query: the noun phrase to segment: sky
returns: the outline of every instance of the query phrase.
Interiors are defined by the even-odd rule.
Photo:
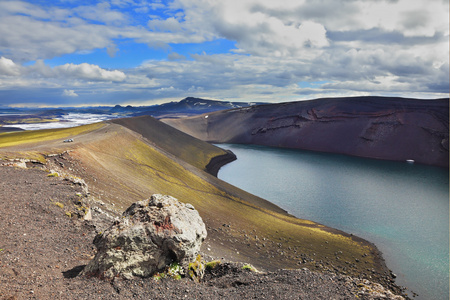
[[[188,96],[230,101],[286,102],[318,98],[369,95],[423,98],[440,98],[449,97],[449,0],[186,0],[51,0],[18,1],[0,0],[0,106],[41,106],[149,105],[172,101],[178,101]]]

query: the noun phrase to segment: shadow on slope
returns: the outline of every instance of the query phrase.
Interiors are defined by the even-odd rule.
[[[213,158],[218,157],[224,157],[224,164],[235,159],[235,156],[229,152],[205,142],[194,138],[149,116],[141,116],[143,117],[116,119],[110,122],[122,125],[142,135],[149,143],[163,151],[167,152],[200,169],[208,171],[208,166]]]

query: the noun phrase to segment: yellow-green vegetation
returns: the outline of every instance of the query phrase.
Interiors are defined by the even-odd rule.
[[[65,214],[67,216],[70,218],[72,217],[72,212],[68,211],[66,211]]]
[[[16,124],[25,124],[42,123],[46,123],[57,122],[60,120],[56,119],[52,119],[34,118],[17,118],[19,119],[9,120],[3,120],[2,123],[7,125]]]
[[[85,206],[81,205],[76,207],[78,211],[80,211],[84,213],[85,214],[88,212],[89,208]]]
[[[96,123],[94,124],[84,125],[82,126],[69,128],[26,131],[8,133],[4,133],[0,134],[0,148],[20,145],[30,143],[40,143],[48,141],[67,138],[68,137],[77,135],[98,129],[105,125],[102,123]]]
[[[49,174],[48,173],[47,177],[59,177],[59,174],[57,172],[53,172]]]
[[[64,208],[64,204],[63,204],[59,202],[53,202],[53,204],[61,208],[62,210]]]
[[[153,275],[153,280],[157,281],[166,278],[171,278],[175,280],[180,280],[184,274],[184,269],[176,262],[174,262],[167,266],[164,272],[158,272]]]
[[[212,156],[224,154],[214,148],[210,148],[197,141],[197,146],[190,148],[189,138],[170,134],[171,131],[152,120],[148,125],[152,130],[168,133],[167,136],[136,134],[120,125],[111,124],[99,134],[89,139],[70,153],[71,158],[78,161],[92,179],[84,178],[92,189],[94,196],[121,209],[125,209],[134,202],[149,198],[151,194],[157,193],[170,195],[183,202],[192,204],[198,211],[208,227],[221,230],[214,233],[228,243],[214,244],[223,252],[227,252],[236,260],[247,261],[259,268],[316,268],[320,270],[332,270],[336,267],[350,275],[357,275],[369,269],[377,268],[373,248],[369,245],[310,221],[295,218],[276,209],[256,197],[225,183],[202,171]],[[67,129],[57,132],[61,137],[74,136],[74,132],[85,133],[100,128],[103,124],[95,124],[79,129]],[[0,135],[0,147],[11,144],[18,145],[27,134],[20,132],[14,137],[20,141],[10,139],[12,134]],[[38,141],[41,134],[31,132],[26,140]],[[40,137],[54,139],[53,130]],[[201,258],[192,265],[198,269],[200,265],[204,268]],[[221,227],[224,222],[233,223],[230,228]],[[174,148],[171,153],[165,148]],[[145,122],[139,126],[145,128]],[[25,150],[21,155],[28,155]],[[239,254],[235,249],[240,247]]]
[[[267,209],[242,199],[251,199],[255,197],[223,183],[209,175],[181,162],[178,163],[142,139],[137,138],[119,129],[115,129],[116,133],[112,138],[92,143],[77,151],[78,157],[88,166],[107,180],[98,179],[91,183],[104,192],[102,199],[124,209],[134,202],[147,198],[153,193],[168,194],[183,202],[191,203],[199,212],[203,219],[207,221],[211,227],[223,225],[214,223],[216,219],[234,223],[233,227],[223,234],[225,239],[242,241],[242,230],[255,230],[259,236],[273,242],[262,248],[262,241],[251,236],[244,242],[249,244],[247,250],[240,251],[240,258],[248,261],[247,257],[269,256],[268,250],[279,253],[276,258],[271,258],[270,263],[272,268],[296,268],[303,267],[323,269],[333,269],[332,265],[347,269],[347,274],[356,274],[369,268],[376,268],[370,247],[347,236],[327,230],[324,226]],[[220,247],[231,253],[237,252],[231,242]],[[308,256],[307,262],[296,265],[301,259],[300,254]],[[268,264],[267,259],[262,258],[258,265]],[[352,263],[352,267],[347,267],[346,261]],[[356,258],[360,260],[359,264],[354,263]],[[330,262],[329,267],[323,262]],[[337,251],[343,252],[336,256]]]
[[[198,254],[195,260],[195,261],[189,263],[188,268],[188,274],[189,278],[196,282],[201,282],[204,276],[204,273],[206,269],[210,269],[210,270],[214,269],[220,265],[222,261],[218,260],[214,260],[210,262],[205,262],[202,258],[200,254]]]
[[[166,278],[166,274],[162,272],[160,272],[162,273],[158,272],[153,275],[153,279],[154,281],[158,281],[164,278]]]
[[[188,274],[191,279],[198,283],[199,282],[203,279],[205,268],[205,264],[201,257],[201,255],[199,254],[194,262],[189,263],[188,270]]]
[[[257,269],[253,266],[250,264],[246,264],[241,268],[244,270],[248,270],[252,272],[257,272]]]
[[[181,279],[182,275],[184,275],[184,271],[183,269],[178,263],[174,262],[168,267],[167,271],[167,275],[171,278],[177,280]]]
[[[180,131],[149,116],[144,116],[139,118],[115,120],[115,122],[140,133],[147,139],[151,141],[157,141],[157,147],[173,155],[194,166],[204,170],[213,157],[226,154],[224,150],[194,138]]]
[[[27,159],[31,161],[35,161],[45,165],[46,161],[45,154],[40,152],[34,151],[16,151],[12,153],[3,153],[2,155],[0,151],[0,160],[6,160],[11,158],[16,159]]]
[[[214,269],[221,264],[221,261],[219,260],[214,260],[210,262],[206,262],[205,264],[205,268],[208,269]]]

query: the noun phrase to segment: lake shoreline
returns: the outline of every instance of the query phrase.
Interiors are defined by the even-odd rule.
[[[347,232],[368,241],[376,246],[384,263],[398,275],[396,281],[399,285],[407,287],[409,295],[419,294],[418,299],[440,299],[448,294],[448,251],[448,213],[448,175],[446,168],[402,162],[368,159],[345,155],[255,145],[233,144],[217,144],[217,146],[233,151],[238,157],[237,162],[223,168],[219,173],[220,179],[274,203],[298,218],[314,220],[321,224]],[[422,222],[415,222],[419,216]],[[435,274],[437,280],[430,280]]]
[[[206,171],[210,174],[216,177],[217,177],[218,173],[219,170],[224,166],[236,160],[237,158],[235,154],[231,151],[227,150],[224,151],[228,152],[225,154],[213,157],[207,165],[206,167]]]
[[[399,299],[394,295],[402,295],[394,286],[383,284],[381,289],[376,283],[359,278],[336,274],[317,272],[311,269],[301,268],[291,270],[279,269],[272,271],[251,272],[243,268],[244,263],[222,261],[216,271],[207,271],[204,282],[195,283],[187,277],[177,280],[167,278],[158,282],[151,278],[136,278],[132,280],[122,280],[118,277],[112,282],[79,276],[80,272],[95,253],[91,243],[98,231],[109,224],[117,213],[102,206],[102,212],[94,211],[93,220],[86,221],[65,215],[64,209],[73,209],[74,202],[89,201],[86,197],[77,196],[84,193],[81,186],[58,177],[49,177],[47,172],[34,168],[28,169],[0,166],[0,176],[4,185],[11,186],[26,183],[29,188],[16,191],[12,189],[5,189],[7,198],[17,200],[12,203],[1,201],[0,205],[5,215],[5,221],[0,226],[4,228],[0,232],[5,234],[0,254],[3,264],[0,279],[4,284],[0,288],[0,298],[18,297],[26,299],[30,295],[45,299],[53,293],[70,294],[75,297],[85,298],[97,293],[108,299],[118,297],[128,298],[133,296],[130,290],[137,294],[139,299],[153,299],[164,296],[176,299],[184,299],[186,290],[197,299],[206,299],[217,298],[218,292],[222,297],[233,298],[245,294],[253,298],[265,298],[275,296],[288,299],[292,294],[308,297],[334,298],[337,294],[346,299],[364,298],[371,299],[381,294],[388,299]],[[205,260],[220,259],[209,255],[209,251],[202,249],[201,254]],[[39,251],[23,251],[31,246]],[[52,226],[42,227],[42,223],[52,223]],[[37,211],[41,218],[34,218]],[[38,199],[30,200],[38,193]],[[20,258],[20,263],[14,261],[16,257]],[[39,235],[34,234],[40,228]],[[246,284],[235,284],[240,281]],[[56,255],[48,255],[48,251]],[[14,219],[14,226],[10,225]],[[224,284],[231,287],[224,288]]]
[[[394,293],[403,295],[407,287],[400,286],[395,283],[395,275],[387,265],[382,253],[375,244],[365,239],[350,233],[325,225],[319,223],[313,220],[309,220],[324,227],[322,229],[328,232],[350,238],[356,242],[364,245],[371,249],[370,255],[374,258],[378,271],[381,276],[378,276],[380,283],[385,287],[393,291]],[[228,153],[223,155],[214,157],[207,166],[207,171],[214,176],[217,177],[219,170],[224,166],[238,159],[238,158],[231,150],[223,149]],[[285,210],[285,214],[296,218],[301,219],[289,213]],[[220,147],[220,143],[213,143],[217,145]],[[271,204],[278,205],[268,200]],[[291,150],[299,150],[297,149],[293,149],[287,148]],[[285,209],[280,207],[281,211]],[[360,274],[364,276],[365,274]]]

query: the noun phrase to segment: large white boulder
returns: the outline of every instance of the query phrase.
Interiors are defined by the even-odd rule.
[[[116,276],[122,276],[129,279],[135,276],[145,277],[150,276],[155,272],[163,269],[172,262],[177,262],[183,265],[194,260],[207,234],[205,225],[197,212],[192,205],[182,203],[170,196],[154,194],[148,199],[134,203],[124,212],[121,220],[116,222],[104,232],[93,239],[98,251],[95,257],[84,269],[82,273],[87,276],[94,276],[110,279]]]

